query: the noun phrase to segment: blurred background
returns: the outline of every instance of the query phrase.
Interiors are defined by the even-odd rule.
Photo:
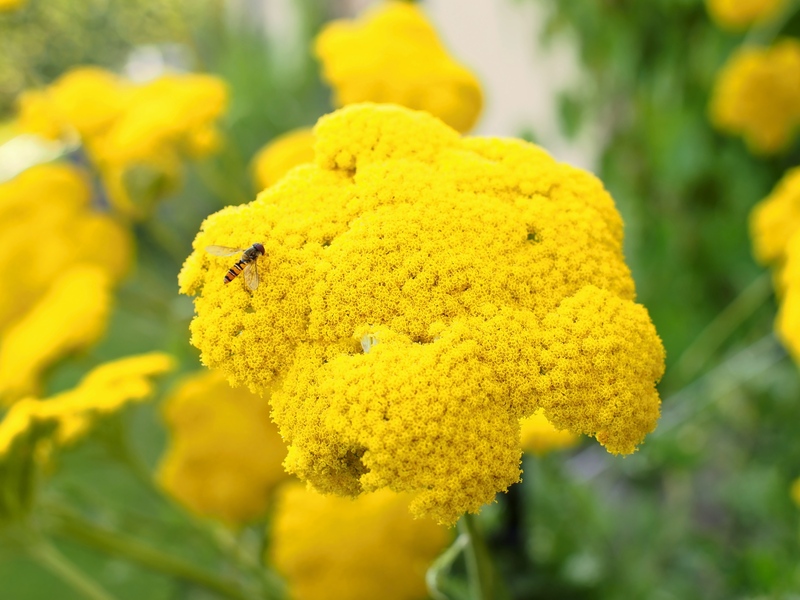
[[[703,0],[427,0],[419,3],[450,54],[476,75],[484,92],[485,105],[470,135],[519,137],[540,144],[558,159],[594,172],[610,191],[625,222],[625,254],[636,284],[638,301],[647,307],[667,350],[667,372],[661,384],[662,420],[637,453],[625,458],[612,456],[588,438],[565,449],[523,455],[523,481],[482,511],[480,521],[505,590],[500,597],[520,599],[733,599],[800,598],[800,515],[790,490],[800,471],[800,381],[796,365],[773,332],[778,305],[770,272],[753,258],[749,215],[791,168],[800,165],[800,145],[794,138],[776,153],[754,153],[741,138],[716,129],[709,108],[720,71],[738,48],[800,37],[799,3],[787,0],[779,16],[733,30],[711,17]],[[226,141],[219,152],[183,164],[179,182],[148,207],[147,218],[130,220],[136,249],[135,265],[119,284],[104,333],[96,342],[47,366],[40,398],[72,388],[93,367],[111,359],[159,349],[178,357],[179,368],[162,383],[156,401],[127,410],[123,424],[144,470],[154,471],[169,442],[160,404],[184,375],[199,370],[197,351],[189,345],[188,324],[193,312],[191,299],[177,294],[176,276],[204,217],[226,205],[251,201],[263,186],[254,178],[253,158],[273,139],[297,128],[311,126],[335,105],[312,48],[316,35],[332,19],[355,17],[375,3],[359,0],[31,0],[0,14],[0,183],[37,164],[61,157],[79,163],[73,142],[35,138],[17,126],[20,94],[50,85],[76,65],[98,65],[136,82],[146,82],[166,71],[211,73],[227,83],[229,102],[217,125]],[[231,533],[214,524],[199,533],[180,506],[109,458],[101,443],[91,441],[64,453],[42,489],[41,520],[65,505],[194,565],[216,567],[235,547],[258,562],[269,542],[264,517]],[[217,598],[217,591],[62,535],[56,542],[65,556],[121,599]],[[18,600],[83,598],[10,544],[0,545],[0,597]],[[14,284],[6,277],[1,294],[14,294]],[[463,567],[454,562],[449,577],[463,577]],[[244,559],[223,573],[238,573]],[[454,584],[449,597],[465,593]]]

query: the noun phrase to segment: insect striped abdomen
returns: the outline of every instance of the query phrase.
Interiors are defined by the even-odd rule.
[[[240,260],[231,267],[226,274],[224,278],[224,283],[229,283],[239,275],[243,270],[244,266],[247,262]]]

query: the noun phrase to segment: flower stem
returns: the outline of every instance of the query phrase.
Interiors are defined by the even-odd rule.
[[[433,600],[449,600],[448,596],[444,594],[440,588],[439,578],[448,571],[453,563],[461,552],[469,545],[470,539],[469,535],[465,533],[460,533],[450,547],[447,549],[435,560],[426,573],[426,584],[428,592]]]
[[[136,540],[129,539],[113,531],[101,527],[75,516],[60,514],[53,524],[54,532],[107,554],[121,557],[145,567],[197,585],[213,591],[227,598],[235,600],[246,600],[250,597],[240,589],[236,582],[224,579],[206,570],[201,569],[194,565],[150,547]],[[108,600],[109,596],[92,596],[92,598]]]
[[[465,549],[465,555],[469,585],[473,600],[495,600],[494,587],[495,574],[485,542],[480,532],[474,515],[465,513],[459,521],[458,526],[462,533],[468,535],[469,541]]]
[[[43,567],[55,575],[89,600],[114,600],[113,596],[104,590],[98,583],[82,572],[74,565],[54,546],[49,542],[40,538],[28,547],[28,554]]]

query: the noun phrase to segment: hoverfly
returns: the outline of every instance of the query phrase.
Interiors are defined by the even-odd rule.
[[[229,283],[235,279],[240,273],[244,272],[244,278],[247,285],[253,291],[257,289],[259,283],[259,279],[257,267],[257,259],[265,254],[264,246],[260,243],[255,243],[247,248],[234,248],[216,245],[207,246],[206,251],[214,256],[226,257],[241,253],[241,257],[228,271],[225,275],[224,280],[225,284]]]

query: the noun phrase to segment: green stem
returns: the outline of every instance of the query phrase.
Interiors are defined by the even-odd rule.
[[[781,32],[789,21],[800,8],[800,0],[789,0],[782,9],[777,13],[775,17],[768,21],[751,28],[744,41],[744,45],[754,45],[765,46],[770,45]]]
[[[701,372],[703,368],[708,361],[741,325],[744,321],[754,314],[772,295],[772,278],[770,272],[765,272],[752,281],[733,301],[710,322],[684,351],[674,365],[671,371],[681,382],[688,382]]]
[[[484,540],[480,532],[474,515],[465,513],[459,521],[458,526],[462,533],[468,536],[469,542],[465,549],[465,555],[469,585],[473,600],[495,600],[494,587],[494,569]]]
[[[40,539],[28,547],[28,554],[43,567],[55,575],[89,600],[114,600],[114,596],[105,591],[98,583],[83,573],[74,565],[54,546],[46,540]]]
[[[439,580],[440,576],[447,573],[458,556],[470,542],[470,536],[464,533],[460,533],[453,543],[434,561],[426,573],[426,586],[429,594],[433,600],[449,600],[439,587]]]
[[[248,600],[248,595],[243,592],[235,582],[224,579],[184,561],[114,532],[74,516],[58,515],[53,525],[55,533],[86,545],[104,553],[121,557],[145,567],[208,589],[233,600]]]

